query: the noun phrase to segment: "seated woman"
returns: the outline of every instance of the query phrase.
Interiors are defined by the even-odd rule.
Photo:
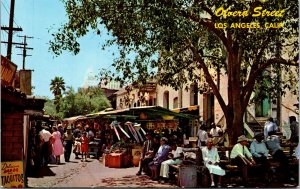
[[[162,137],[160,140],[160,146],[152,162],[149,163],[149,167],[151,171],[151,178],[154,180],[158,180],[159,172],[161,163],[166,160],[168,159],[168,155],[170,148],[170,146],[166,144],[168,141],[169,140],[165,137]]]
[[[183,152],[182,147],[180,146],[177,147],[176,143],[171,145],[171,150],[172,150],[169,155],[169,159],[165,161],[164,160],[161,164],[160,172],[160,176],[164,179],[162,182],[169,178],[169,167],[170,165],[179,164],[181,163],[184,155]]]
[[[218,175],[219,176],[218,181],[218,187],[221,187],[221,176],[224,176],[225,174],[225,170],[222,169],[219,165],[220,158],[219,157],[217,149],[214,147],[212,138],[208,138],[206,143],[208,145],[203,148],[202,149],[202,155],[205,166],[207,167],[210,173],[211,179],[211,186],[215,186],[214,179],[214,175]]]

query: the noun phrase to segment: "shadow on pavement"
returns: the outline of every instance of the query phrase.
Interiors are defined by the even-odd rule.
[[[38,169],[28,171],[28,175],[26,176],[36,178],[41,178],[45,176],[53,176],[57,175],[49,168],[53,167],[57,167],[55,166],[51,165],[49,166],[41,167]]]
[[[66,162],[69,163],[80,163],[77,161],[68,161],[70,162]]]
[[[106,187],[121,187],[125,186],[130,187],[156,187],[154,188],[161,187],[175,187],[177,186],[166,184],[160,184],[156,181],[151,180],[149,177],[149,176],[144,175],[140,176],[131,175],[129,176],[125,176],[121,178],[108,178],[102,179],[102,183],[106,184],[103,186]]]

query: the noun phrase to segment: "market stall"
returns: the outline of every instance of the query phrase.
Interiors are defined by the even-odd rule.
[[[187,129],[188,126],[191,119],[195,119],[195,116],[187,115],[170,111],[170,110],[157,106],[147,106],[143,107],[137,107],[118,110],[112,110],[108,111],[106,110],[92,114],[85,115],[89,119],[93,119],[98,125],[98,131],[101,136],[103,157],[102,158],[105,165],[109,167],[121,167],[136,166],[138,157],[140,155],[142,143],[145,139],[145,133],[150,130],[157,135],[164,136],[171,138],[175,135],[177,140],[181,140],[183,143],[183,135]],[[126,151],[126,156],[124,152],[124,151]]]

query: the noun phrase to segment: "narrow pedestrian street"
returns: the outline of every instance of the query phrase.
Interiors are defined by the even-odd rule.
[[[144,175],[140,176],[136,176],[137,170],[138,172],[138,167],[122,168],[109,168],[104,166],[103,163],[96,159],[90,158],[89,157],[88,162],[83,162],[82,163],[80,159],[76,159],[73,153],[70,160],[71,161],[66,163],[63,158],[63,154],[61,157],[61,165],[50,164],[46,167],[42,167],[40,171],[35,173],[35,175],[28,177],[28,187],[153,187],[157,188],[166,187],[176,187],[178,186],[167,184],[161,184],[156,181],[152,181],[148,176]]]

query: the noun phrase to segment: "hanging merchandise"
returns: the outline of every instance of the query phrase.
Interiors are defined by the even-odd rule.
[[[112,126],[114,130],[119,140],[120,140],[120,138],[117,128],[118,126],[122,132],[126,135],[126,137],[130,138],[130,137],[127,133],[120,125],[117,121],[113,121],[111,124],[111,128]]]
[[[144,131],[142,127],[140,127],[140,128],[144,135],[146,135],[146,132]]]
[[[155,130],[156,128],[156,124],[154,122],[150,122],[150,121],[146,123],[146,128],[149,130]]]
[[[125,124],[127,125],[129,130],[134,137],[137,142],[139,143],[140,141],[137,133],[133,127],[131,122],[126,122]]]
[[[127,132],[121,127],[120,123],[118,126],[123,133],[129,138],[131,137],[127,134]]]
[[[136,131],[142,142],[143,140],[144,142],[144,140],[139,131],[141,128],[141,124],[135,123],[134,124],[134,128]]]
[[[120,140],[120,137],[118,132],[116,128],[118,126],[118,122],[117,121],[113,121],[110,125],[112,129],[113,128],[115,132],[115,133],[117,136],[118,140]]]

